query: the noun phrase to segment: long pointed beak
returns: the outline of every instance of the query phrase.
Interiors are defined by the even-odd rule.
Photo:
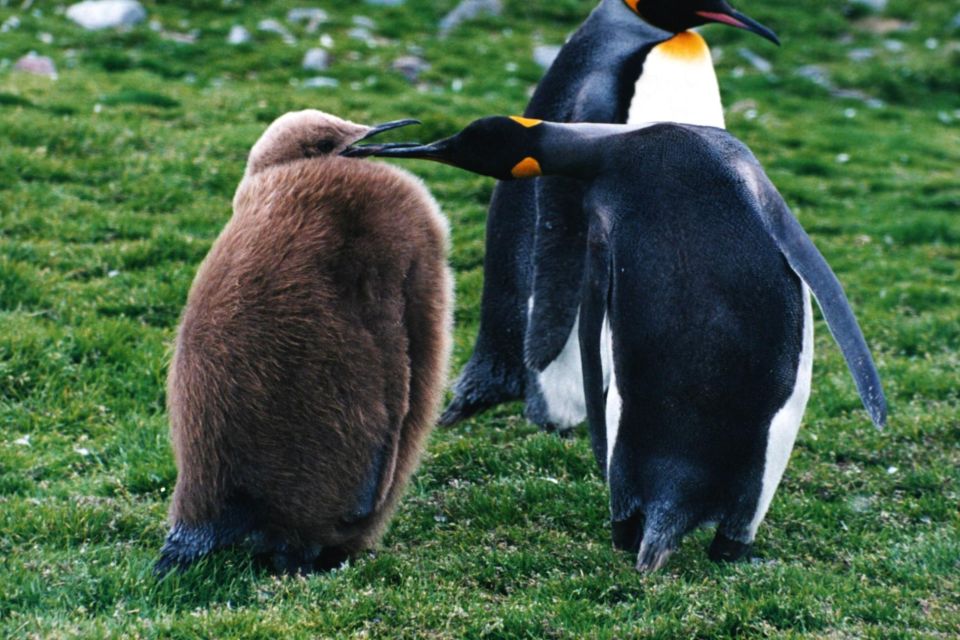
[[[749,31],[767,39],[779,46],[780,42],[776,34],[770,29],[752,19],[745,15],[730,8],[729,11],[719,12],[701,11],[695,12],[701,17],[709,21],[721,23]]]
[[[418,120],[414,119],[403,119],[376,125],[369,130],[360,140],[365,140],[387,131],[411,125],[418,125],[422,123]]]
[[[428,159],[443,162],[445,157],[446,141],[442,140],[431,144],[408,143],[391,143],[363,145],[349,148],[339,155],[356,158],[376,156],[377,157]]]

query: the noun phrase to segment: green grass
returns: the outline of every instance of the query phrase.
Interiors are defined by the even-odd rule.
[[[333,52],[338,89],[303,89],[302,53],[318,38],[294,27],[296,46],[257,32],[255,44],[229,48],[224,39],[232,23],[249,27],[304,2],[147,2],[148,11],[168,31],[200,30],[196,45],[173,43],[144,25],[127,32],[85,32],[66,21],[52,3],[0,2],[0,22],[17,13],[21,26],[0,36],[0,59],[14,60],[31,50],[54,57],[61,75],[56,82],[0,68],[0,634],[11,637],[437,637],[789,637],[952,638],[960,634],[960,217],[960,31],[949,28],[960,2],[891,0],[886,14],[913,22],[910,31],[879,36],[861,28],[838,2],[749,0],[741,8],[778,31],[785,45],[779,50],[752,36],[715,26],[704,31],[714,47],[731,130],[753,148],[843,281],[877,358],[891,404],[891,424],[882,434],[870,427],[838,350],[819,319],[813,394],[790,466],[759,536],[755,563],[727,566],[706,560],[707,530],[690,535],[663,572],[648,577],[633,573],[631,556],[611,550],[605,489],[592,461],[584,427],[569,441],[536,432],[511,405],[432,437],[427,455],[380,550],[330,575],[280,579],[256,571],[241,554],[227,552],[158,583],[149,572],[165,532],[165,511],[176,479],[164,411],[164,375],[174,327],[196,267],[227,218],[246,152],[269,121],[288,110],[315,106],[366,123],[418,116],[423,140],[450,133],[480,115],[519,113],[540,73],[530,54],[534,42],[560,43],[594,4],[591,0],[507,0],[504,17],[478,20],[440,41],[434,27],[455,0],[411,0],[397,9],[328,2]],[[458,289],[455,361],[458,368],[469,355],[479,313],[485,208],[493,182],[441,166],[416,164],[452,220]],[[882,109],[836,97],[795,73],[806,64],[822,66],[835,84],[885,101]],[[416,48],[432,64],[416,89],[390,68],[391,60]],[[376,19],[377,46],[347,38],[354,13]],[[745,46],[773,62],[773,74],[760,74],[740,57]],[[876,50],[866,62],[850,62],[850,49]],[[889,51],[890,38],[903,42],[902,52]]]

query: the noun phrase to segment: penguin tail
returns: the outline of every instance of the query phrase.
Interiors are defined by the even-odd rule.
[[[161,549],[159,558],[154,565],[153,572],[156,577],[162,577],[174,569],[184,571],[193,563],[217,549],[239,542],[253,530],[252,519],[246,515],[232,514],[232,516],[215,523],[207,523],[192,525],[176,521],[169,532]]]

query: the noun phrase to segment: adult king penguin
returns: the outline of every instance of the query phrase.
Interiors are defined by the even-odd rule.
[[[873,360],[840,283],[748,149],[722,129],[662,123],[638,128],[627,125],[553,124],[522,118],[489,118],[477,121],[455,136],[426,146],[380,145],[347,153],[432,159],[503,180],[559,175],[584,181],[583,206],[588,228],[586,270],[580,298],[579,334],[588,417],[595,456],[609,484],[615,546],[638,551],[637,570],[652,571],[662,566],[684,534],[703,523],[719,523],[709,554],[714,559],[738,560],[748,552],[785,469],[810,391],[813,352],[812,291],[851,371],[865,407],[878,427],[886,421],[886,403]]]
[[[585,249],[586,229],[581,209],[583,186],[565,177],[497,185],[488,212],[480,328],[473,353],[454,386],[454,398],[439,422],[448,426],[501,402],[525,397],[527,418],[546,429],[574,427],[586,417],[575,325]],[[700,35],[685,30],[714,21],[742,28],[778,42],[772,31],[736,11],[723,0],[603,0],[564,47],[538,86],[525,112],[525,117],[561,122],[636,123],[667,121],[724,127],[723,110],[709,49]]]

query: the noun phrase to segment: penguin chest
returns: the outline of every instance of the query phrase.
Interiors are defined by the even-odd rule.
[[[719,87],[709,49],[703,38],[694,32],[684,32],[653,48],[644,62],[642,74],[637,80],[634,94],[628,112],[627,124],[638,124],[652,122],[673,122],[725,128],[724,116]]]

